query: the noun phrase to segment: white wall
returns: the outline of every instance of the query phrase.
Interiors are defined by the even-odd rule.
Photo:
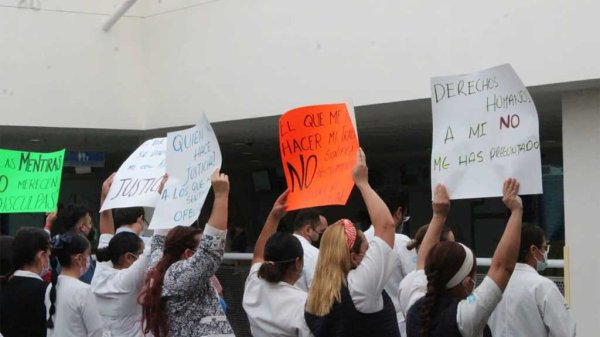
[[[588,1],[450,1],[384,0],[377,1],[323,0],[221,0],[146,19],[145,49],[149,57],[148,67],[156,77],[147,127],[151,128],[168,125],[194,123],[199,110],[207,110],[212,121],[236,119],[280,114],[298,105],[335,101],[349,96],[358,105],[407,100],[429,96],[429,80],[430,76],[468,72],[504,63],[511,63],[527,85],[555,83],[600,77],[600,45],[598,41],[600,1]],[[150,9],[157,12],[173,8],[173,2],[164,1]],[[186,1],[181,7],[200,2]]]
[[[563,141],[564,175],[565,226],[566,242],[570,251],[571,308],[577,323],[577,332],[579,336],[596,336],[600,330],[600,324],[597,307],[600,302],[600,292],[598,288],[600,277],[600,251],[597,246],[600,241],[600,227],[598,223],[598,210],[600,210],[600,179],[598,174],[600,165],[600,152],[598,148],[600,141],[600,89],[567,93],[563,97]]]
[[[381,0],[376,2],[352,0],[304,1],[280,0],[187,0],[175,1],[141,0],[106,34],[99,28],[122,0],[35,0],[43,5],[40,11],[14,8],[20,0],[0,0],[0,102],[1,124],[136,129],[176,126],[196,122],[199,111],[207,111],[212,122],[280,114],[295,106],[350,98],[358,105],[415,99],[429,96],[429,77],[438,75],[468,72],[508,62],[512,64],[527,85],[567,82],[600,77],[600,49],[598,41],[600,1],[578,1],[512,0],[493,3],[471,0],[453,1]]]
[[[9,125],[134,129],[141,128],[145,122],[148,100],[145,76],[144,56],[138,42],[142,34],[143,18],[128,18],[121,21],[109,35],[100,29],[118,1],[76,0],[49,1],[35,0],[43,5],[41,10],[14,7],[20,2],[1,0],[0,8],[0,124]]]

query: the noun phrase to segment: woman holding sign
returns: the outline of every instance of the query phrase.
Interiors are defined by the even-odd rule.
[[[257,337],[276,336],[285,337],[312,336],[304,318],[304,309],[307,293],[294,285],[299,279],[303,269],[303,248],[298,238],[291,234],[276,231],[281,218],[285,215],[287,206],[287,190],[276,201],[267,219],[255,246],[252,268],[246,281],[243,300],[243,307],[247,314],[253,336]]]
[[[354,181],[364,200],[376,234],[369,243],[362,232],[349,220],[343,219],[330,226],[324,233],[320,246],[319,256],[312,285],[308,294],[305,316],[308,325],[315,336],[376,336],[395,337],[400,336],[394,305],[384,288],[392,271],[398,264],[397,255],[393,253],[395,234],[395,224],[388,207],[368,183],[368,172],[364,152],[359,149],[353,173]]]
[[[422,296],[408,309],[407,324],[408,337],[461,336],[492,336],[486,324],[490,316],[501,299],[515,266],[520,244],[522,213],[522,201],[518,195],[519,183],[514,179],[509,179],[504,182],[503,191],[503,202],[511,213],[503,235],[494,253],[487,276],[479,286],[475,288],[476,261],[473,252],[462,244],[450,241],[440,242],[440,235],[450,207],[449,197],[445,187],[441,185],[436,186],[433,203],[433,218],[418,252],[417,270],[425,270],[425,274],[419,276],[412,282],[422,285],[420,293],[416,291],[412,296]]]
[[[167,337],[234,336],[233,331],[220,305],[218,295],[210,280],[219,267],[223,257],[227,230],[229,183],[228,177],[217,170],[212,174],[211,181],[215,196],[211,214],[203,233],[192,227],[177,226],[169,231],[166,237],[156,232],[152,239],[151,250],[151,268],[145,282],[145,288],[140,295],[139,301],[142,306],[142,323],[145,334],[152,333],[154,337]]]

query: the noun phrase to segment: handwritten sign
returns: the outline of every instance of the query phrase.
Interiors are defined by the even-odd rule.
[[[158,191],[162,178],[165,173],[166,161],[166,137],[149,139],[133,152],[121,166],[114,177],[113,182],[106,199],[100,211],[115,208],[131,207],[140,206],[155,207],[159,197]]]
[[[199,217],[201,210],[211,186],[211,175],[216,169],[221,167],[222,157],[216,136],[207,118],[203,115],[201,121],[192,128],[167,134],[167,172],[169,177],[150,223],[150,228],[154,229],[161,228],[171,228],[179,225],[186,226],[190,225]]]
[[[353,123],[348,111],[346,104],[329,104],[297,108],[287,112],[279,120],[280,153],[289,191],[288,200],[288,210],[325,205],[345,205],[354,185],[352,175],[352,170],[356,160],[356,154],[359,146]]]
[[[26,152],[0,149],[0,213],[47,212],[55,210],[57,205],[61,181],[65,150],[49,153]]]
[[[437,183],[444,183],[453,199],[502,196],[502,181],[509,177],[517,178],[521,185],[519,194],[542,194],[541,165],[538,116],[533,100],[528,91],[510,65],[506,64],[471,74],[431,78],[432,90],[433,138],[431,166],[432,191]]]

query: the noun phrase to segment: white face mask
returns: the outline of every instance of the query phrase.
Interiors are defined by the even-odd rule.
[[[548,265],[547,260],[548,262],[548,254],[550,247],[549,245],[545,253],[542,253],[541,250],[536,247],[536,249],[543,255],[543,259],[544,260],[540,261],[536,258],[536,269],[538,272],[542,271],[546,269]]]
[[[88,256],[88,257],[85,262],[85,265],[81,267],[80,268],[80,277],[86,274],[89,269],[90,269],[91,263],[91,256]]]

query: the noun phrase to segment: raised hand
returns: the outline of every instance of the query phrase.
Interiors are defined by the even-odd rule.
[[[101,195],[101,200],[105,200],[108,194],[114,178],[116,174],[116,172],[114,172],[103,182],[102,186]]]
[[[271,211],[271,213],[275,218],[279,220],[283,218],[287,213],[287,199],[289,191],[289,190],[286,189],[276,200],[273,205],[273,207]]]
[[[523,208],[522,201],[518,194],[519,189],[520,185],[518,181],[514,178],[510,178],[504,181],[503,188],[503,201],[505,205],[509,210],[513,211],[518,210]]]
[[[357,157],[355,165],[352,172],[354,181],[357,187],[363,186],[368,184],[368,168],[366,162],[366,158],[365,154],[360,147],[357,152]]]
[[[432,203],[432,207],[434,215],[440,215],[445,216],[449,213],[450,207],[450,201],[447,189],[446,189],[445,185],[441,184],[437,184],[434,191],[434,195]]]
[[[229,193],[230,183],[227,175],[223,173],[220,173],[220,169],[216,169],[213,173],[211,177],[211,183],[214,190],[215,196],[227,196]]]
[[[166,183],[167,182],[169,177],[167,173],[165,173],[162,178],[160,182],[158,190],[157,189],[158,194],[162,194],[163,191]]]

